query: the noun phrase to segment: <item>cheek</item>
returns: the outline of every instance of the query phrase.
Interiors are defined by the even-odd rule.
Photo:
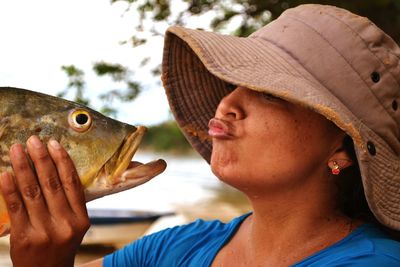
[[[215,175],[225,182],[244,191],[244,188],[255,188],[283,186],[291,186],[300,184],[305,182],[304,179],[314,172],[321,164],[325,156],[324,151],[326,151],[326,138],[322,137],[320,126],[311,120],[299,120],[292,118],[277,118],[277,115],[274,120],[258,120],[252,125],[246,125],[244,135],[237,139],[227,142],[215,142],[211,159],[211,167]]]

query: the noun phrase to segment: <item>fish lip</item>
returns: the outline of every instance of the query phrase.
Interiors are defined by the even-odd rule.
[[[209,121],[208,125],[209,129],[208,132],[209,136],[210,136],[217,139],[230,139],[234,137],[234,129],[233,125],[229,122],[225,120],[217,118],[213,118]]]
[[[120,177],[123,173],[128,167],[141,142],[142,138],[147,130],[147,128],[143,126],[138,126],[135,131],[126,136],[126,137],[122,142],[119,147],[114,153],[112,157],[106,162],[99,173],[98,177],[105,174],[107,179],[110,183],[116,183]],[[126,151],[122,150],[126,149]]]
[[[89,187],[85,188],[85,196],[86,202],[108,195],[113,194],[129,189],[133,188],[146,182],[157,176],[164,171],[167,166],[166,162],[162,159],[158,159],[144,164],[138,162],[125,171],[118,180],[111,184],[107,181],[105,175],[96,180],[94,184]],[[128,173],[134,171],[133,178]]]

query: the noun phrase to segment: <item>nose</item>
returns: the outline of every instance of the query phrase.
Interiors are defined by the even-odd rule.
[[[219,118],[227,120],[239,120],[244,118],[245,116],[245,112],[243,108],[243,103],[244,99],[242,95],[242,88],[237,87],[237,88],[223,98],[220,102],[217,108],[216,113],[216,118]]]

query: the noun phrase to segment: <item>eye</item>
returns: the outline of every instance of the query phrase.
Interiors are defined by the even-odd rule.
[[[90,127],[92,123],[92,119],[90,114],[85,110],[81,109],[77,109],[70,112],[68,119],[69,126],[74,130],[78,132],[83,132],[87,131]]]
[[[268,93],[261,93],[261,94],[265,99],[275,101],[275,100],[279,100],[281,99],[277,97]]]

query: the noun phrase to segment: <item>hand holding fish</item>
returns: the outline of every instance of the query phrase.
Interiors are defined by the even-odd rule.
[[[35,172],[32,167],[22,145],[17,143],[11,147],[10,154],[11,161],[14,171],[15,181],[9,173],[3,173],[0,178],[1,190],[8,209],[11,222],[10,243],[11,248],[10,252],[14,267],[25,266],[38,266],[42,267],[51,266],[73,266],[76,251],[90,225],[85,204],[84,191],[73,163],[65,150],[56,141],[52,140],[48,143],[48,151],[36,135],[28,138],[27,151],[34,165]]]

